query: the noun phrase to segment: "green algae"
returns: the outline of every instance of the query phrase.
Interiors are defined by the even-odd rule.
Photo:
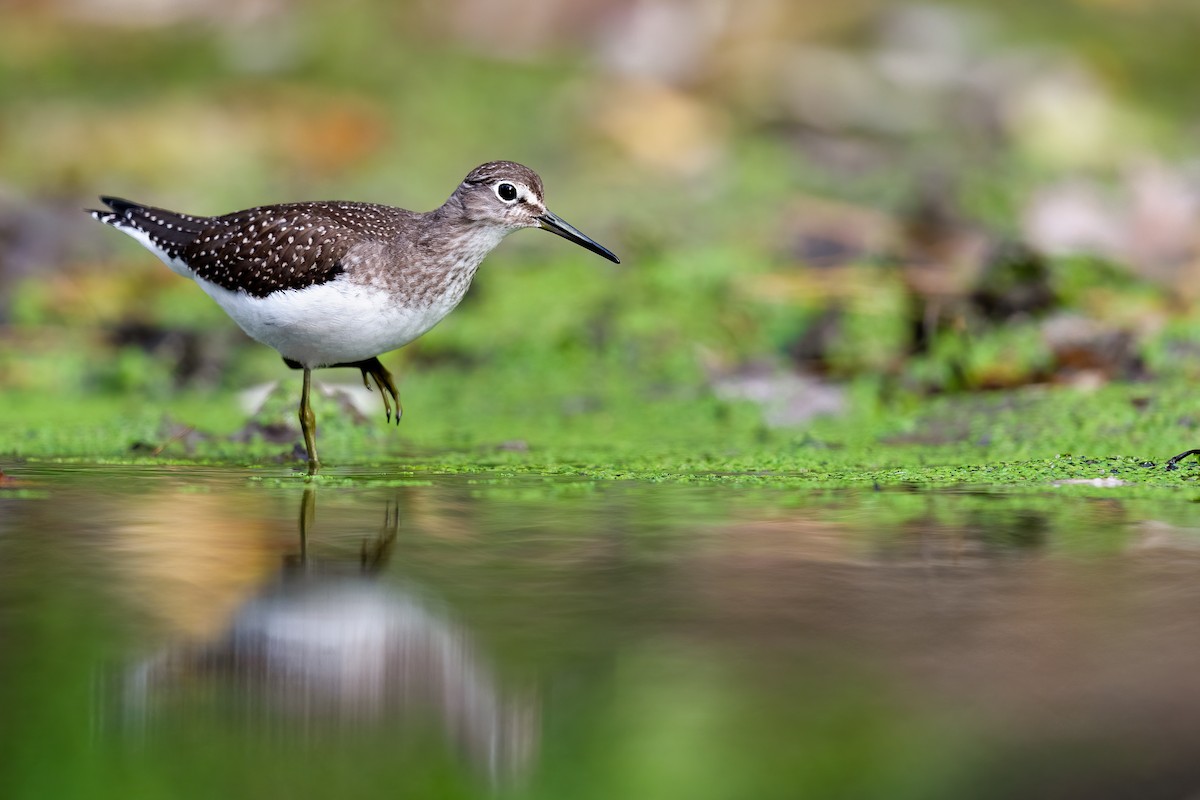
[[[400,426],[387,426],[382,418],[354,421],[330,399],[318,401],[319,445],[328,468],[314,481],[407,485],[438,476],[468,475],[480,482],[542,478],[553,481],[638,481],[829,490],[899,491],[980,487],[990,491],[1134,497],[1167,493],[1199,494],[1200,463],[1185,460],[1176,471],[1164,470],[1165,459],[1200,442],[1188,381],[1111,385],[1091,391],[1057,387],[882,402],[860,392],[845,414],[817,419],[801,429],[767,429],[755,405],[718,400],[701,385],[666,387],[617,380],[615,367],[594,364],[591,371],[541,376],[534,367],[520,377],[507,367],[412,372],[402,386],[407,411]],[[265,472],[264,480],[295,480],[296,444],[230,436],[247,422],[230,394],[184,395],[168,400],[170,424],[158,399],[104,397],[88,406],[87,418],[72,418],[65,408],[41,398],[16,399],[20,413],[0,421],[0,454],[8,460],[234,466]],[[254,420],[292,426],[292,382],[285,381]]]

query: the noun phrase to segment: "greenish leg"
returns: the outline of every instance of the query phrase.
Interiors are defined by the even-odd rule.
[[[310,404],[311,376],[311,368],[306,367],[303,371],[303,383],[302,394],[299,412],[299,418],[306,446],[308,458],[308,474],[314,475],[318,472],[319,466],[315,442],[316,427],[315,422],[315,417]]]
[[[380,392],[385,408],[385,414],[388,421],[392,420],[393,402],[395,407],[395,421],[399,424],[403,411],[395,384],[390,372],[379,362],[378,358],[372,358],[363,361],[338,363],[324,366],[335,368],[345,367],[356,368],[361,371],[364,385],[368,390],[372,387],[368,378],[373,379]],[[285,364],[291,369],[303,369],[299,362],[283,357]],[[310,447],[309,451],[311,456],[314,450]]]

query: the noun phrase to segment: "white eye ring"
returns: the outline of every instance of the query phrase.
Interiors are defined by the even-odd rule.
[[[503,202],[510,204],[517,202],[520,196],[520,193],[516,185],[507,181],[503,181],[495,185],[494,190],[498,198]]]

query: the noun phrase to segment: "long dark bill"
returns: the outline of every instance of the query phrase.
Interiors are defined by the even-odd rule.
[[[595,253],[615,263],[620,263],[618,257],[608,249],[602,246],[550,211],[547,211],[538,218],[541,228],[562,237]]]

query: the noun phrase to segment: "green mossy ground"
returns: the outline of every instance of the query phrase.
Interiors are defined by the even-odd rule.
[[[641,480],[815,489],[972,487],[999,490],[1134,496],[1195,492],[1200,465],[1186,460],[1177,471],[1163,469],[1168,457],[1200,443],[1192,386],[1186,381],[1115,385],[1088,391],[1059,387],[882,402],[859,398],[845,415],[818,419],[801,430],[767,429],[754,405],[719,401],[704,388],[651,388],[622,381],[617,367],[592,365],[574,375],[502,368],[414,371],[401,382],[407,410],[400,426],[386,425],[382,415],[355,422],[333,400],[321,398],[317,405],[320,451],[327,467],[320,482],[410,480],[414,475],[471,473],[498,478],[544,476],[550,479]],[[189,394],[147,399],[133,393],[86,400],[9,395],[11,413],[0,424],[0,451],[7,460],[212,464],[271,470],[302,468],[293,444],[230,438],[247,422],[232,393]],[[296,379],[280,367],[284,380],[253,421],[293,426]]]

